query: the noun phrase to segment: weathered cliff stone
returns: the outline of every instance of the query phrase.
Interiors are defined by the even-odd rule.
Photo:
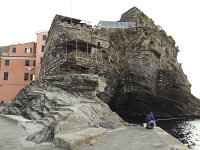
[[[132,118],[134,116],[144,116],[147,112],[152,111],[156,114],[156,117],[172,117],[195,116],[195,115],[199,116],[200,101],[191,94],[190,88],[191,86],[184,73],[181,66],[177,61],[178,48],[175,46],[175,42],[171,36],[167,36],[165,31],[155,26],[152,20],[136,8],[133,8],[123,14],[120,21],[137,21],[141,26],[137,28],[112,31],[110,35],[111,54],[113,52],[113,63],[123,67],[121,69],[122,74],[112,100],[111,99],[110,105],[113,110],[124,116],[128,116]]]
[[[125,22],[129,21],[132,22],[136,22],[137,24],[137,26],[146,27],[156,28],[156,24],[155,26],[154,21],[147,16],[140,10],[136,7],[134,7],[132,8],[126,12],[121,15],[121,17],[120,21]]]
[[[86,129],[93,128],[104,128],[110,130],[124,125],[125,122],[115,113],[111,111],[107,104],[103,103],[101,100],[96,97],[96,90],[103,91],[104,87],[102,86],[103,82],[97,75],[81,74],[73,74],[69,75],[61,75],[47,76],[41,80],[32,82],[29,86],[25,87],[17,96],[12,103],[11,103],[1,112],[5,114],[21,115],[26,118],[36,120],[37,123],[44,125],[44,129],[27,137],[27,139],[36,142],[34,143],[39,143],[47,141],[52,141],[56,135],[57,138],[61,135],[70,134]]]
[[[72,24],[69,17],[68,22],[64,16],[56,15],[54,19],[51,27],[49,31],[49,34],[48,39],[45,46],[45,56],[43,60],[42,68],[40,73],[41,77],[53,74],[58,72],[63,65],[61,65],[67,62],[68,63],[72,63],[77,60],[76,58],[91,58],[93,59],[88,59],[89,61],[84,60],[84,65],[80,65],[80,59],[79,64],[77,62],[74,69],[71,69],[77,71],[78,67],[82,67],[82,71],[88,71],[85,69],[87,62],[91,70],[91,62],[91,60],[96,61],[97,61],[108,46],[108,43],[104,37],[101,37],[95,34],[94,33],[94,29],[84,24],[77,23],[78,19],[73,19],[73,20]],[[75,58],[70,56],[74,56],[75,53],[77,57]],[[94,68],[98,65],[94,65],[92,64]],[[103,51],[101,54],[100,50]],[[69,71],[65,71],[63,72],[67,72]]]

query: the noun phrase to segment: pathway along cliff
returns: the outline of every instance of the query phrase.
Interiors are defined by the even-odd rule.
[[[20,115],[28,119],[36,120],[36,122],[44,125],[44,129],[34,134],[31,134],[27,139],[39,143],[46,141],[52,141],[59,146],[61,137],[67,139],[69,134],[79,134],[83,131],[91,132],[100,137],[108,130],[123,126],[125,123],[117,114],[131,118],[142,117],[150,111],[154,112],[156,118],[187,117],[199,117],[200,113],[200,101],[192,95],[190,89],[191,85],[183,71],[181,65],[177,61],[177,57],[179,50],[175,45],[175,40],[170,36],[143,13],[135,7],[122,14],[120,22],[101,22],[97,28],[93,28],[77,19],[56,15],[49,31],[46,43],[44,57],[39,80],[34,81],[19,92],[19,93],[12,101],[1,113],[8,114]]]

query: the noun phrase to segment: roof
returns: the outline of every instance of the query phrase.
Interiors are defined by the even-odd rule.
[[[8,47],[21,45],[29,44],[34,43],[35,44],[34,40],[33,42],[20,43],[16,44],[12,44],[4,46],[0,46],[0,48],[4,47]]]
[[[60,15],[56,15],[56,17],[58,17],[61,21],[65,21],[69,23],[79,24],[81,21],[80,19],[72,18],[73,17],[68,17]]]
[[[45,29],[47,30],[40,30],[36,32],[36,34],[40,33],[44,33],[44,32],[48,33],[49,29]]]
[[[136,22],[123,22],[109,21],[100,21],[97,26],[97,28],[131,28],[136,27]]]

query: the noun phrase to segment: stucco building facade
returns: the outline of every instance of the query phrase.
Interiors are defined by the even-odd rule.
[[[17,94],[18,92],[32,81],[39,77],[40,68],[43,55],[44,51],[45,42],[47,37],[47,31],[40,31],[42,32],[37,32],[37,43],[33,42],[20,44],[6,46],[0,47],[1,55],[0,53],[1,58],[0,65],[0,102],[3,101],[6,103],[13,99]]]
[[[39,76],[40,70],[42,61],[43,59],[44,51],[45,43],[47,38],[48,32],[46,31],[39,31],[35,34],[37,34],[37,38],[36,49],[36,72],[35,74],[37,79]]]

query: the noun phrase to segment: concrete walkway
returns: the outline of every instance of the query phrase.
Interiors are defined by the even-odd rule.
[[[0,150],[64,150],[60,148],[57,148],[53,145],[51,143],[35,144],[36,143],[26,141],[25,139],[28,135],[28,133],[25,129],[18,125],[5,119],[0,117]]]
[[[142,127],[129,127],[117,131],[111,132],[103,139],[94,144],[78,149],[81,150],[188,150],[188,148],[176,139],[170,135],[168,134],[160,128],[156,128],[152,130],[150,129],[146,129]]]
[[[154,129],[146,129],[142,127],[135,127],[131,126],[129,127],[124,127],[110,132],[102,139],[91,145],[79,148],[78,150],[188,150],[188,148],[176,139],[158,127]],[[34,144],[36,143],[26,141],[25,139],[29,134],[19,122],[22,120],[17,117],[13,122],[13,116],[7,118],[0,115],[0,150],[63,150],[62,148],[58,148],[50,143]],[[18,124],[16,124],[16,119],[18,122]]]

